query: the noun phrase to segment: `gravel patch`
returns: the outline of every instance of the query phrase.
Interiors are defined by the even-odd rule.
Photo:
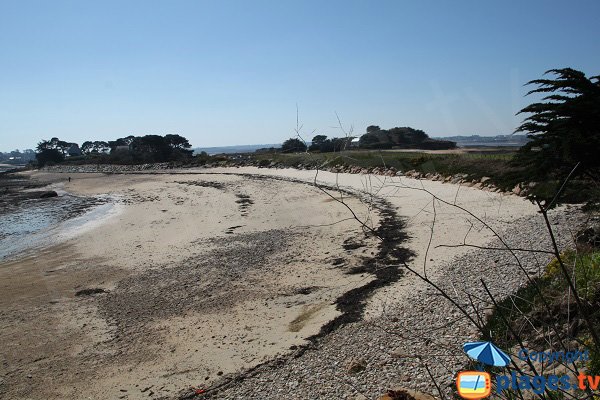
[[[468,320],[434,289],[407,271],[403,279],[412,280],[412,293],[400,304],[389,306],[383,315],[369,320],[347,324],[291,354],[283,356],[236,377],[227,377],[220,384],[220,389],[210,391],[202,398],[237,399],[352,399],[376,398],[390,388],[400,386],[439,396],[437,388],[433,385],[425,364],[442,391],[450,397],[456,373],[468,362],[462,351],[462,343],[479,338],[478,334]],[[464,305],[469,304],[468,293],[478,310],[485,309],[487,298],[479,279],[484,280],[498,300],[508,296],[526,283],[525,275],[512,255],[505,251],[477,249],[448,261],[428,277]],[[550,243],[542,217],[516,219],[511,227],[499,233],[510,246],[550,250]],[[549,216],[561,247],[572,245],[572,235],[586,218],[574,206],[552,211]],[[529,275],[534,276],[542,272],[550,258],[548,254],[516,252],[522,266]],[[498,240],[491,242],[489,247],[500,247]],[[181,397],[185,398],[191,392],[182,390]]]

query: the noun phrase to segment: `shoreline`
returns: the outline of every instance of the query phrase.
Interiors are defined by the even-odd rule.
[[[116,355],[108,356],[107,361],[113,359],[112,363],[117,362],[114,376],[97,370],[93,373],[103,375],[110,380],[107,381],[105,378],[96,382],[93,386],[98,389],[89,388],[92,392],[106,390],[107,386],[114,386],[121,379],[116,377],[123,374],[118,366],[122,362],[119,359],[139,359],[143,369],[128,376],[135,381],[144,380],[148,372],[144,372],[147,368],[165,370],[160,363],[153,367],[147,364],[148,350],[141,346],[154,335],[161,345],[155,349],[162,358],[178,360],[174,365],[182,366],[190,362],[186,361],[190,354],[182,346],[189,343],[191,338],[207,329],[209,332],[218,326],[211,328],[212,324],[194,332],[185,330],[176,334],[172,330],[178,326],[181,328],[197,320],[199,323],[204,318],[195,316],[196,311],[192,311],[203,303],[197,300],[189,300],[198,297],[190,293],[205,293],[206,291],[218,289],[217,294],[229,289],[219,289],[215,287],[213,289],[194,288],[193,286],[188,286],[186,277],[197,268],[205,269],[208,274],[218,273],[214,278],[203,278],[202,282],[226,282],[233,279],[231,289],[237,288],[237,268],[243,267],[243,259],[233,258],[226,266],[233,274],[225,280],[222,277],[215,280],[221,274],[216,269],[213,273],[210,259],[221,262],[238,253],[241,249],[237,248],[236,253],[223,253],[215,258],[209,254],[215,250],[223,247],[225,238],[232,243],[244,243],[246,240],[250,240],[248,243],[255,243],[250,246],[255,251],[260,248],[264,248],[259,253],[263,252],[270,259],[273,259],[256,271],[259,275],[253,272],[245,272],[239,276],[245,281],[253,282],[257,279],[255,288],[272,280],[280,281],[284,285],[278,288],[278,283],[270,291],[277,295],[273,300],[266,302],[270,307],[260,306],[253,297],[238,297],[243,295],[243,292],[238,292],[234,297],[242,299],[242,304],[246,301],[247,307],[257,307],[274,316],[284,317],[282,321],[284,330],[277,334],[290,338],[273,340],[273,344],[278,343],[276,351],[269,350],[265,354],[265,361],[279,354],[289,352],[289,347],[298,348],[312,336],[318,335],[323,326],[332,320],[336,320],[341,313],[337,310],[336,303],[340,296],[354,288],[358,288],[368,284],[373,279],[367,270],[359,274],[349,274],[347,272],[356,266],[363,257],[361,254],[378,243],[373,242],[373,239],[365,237],[350,220],[329,227],[326,225],[319,227],[317,223],[327,222],[328,219],[334,223],[345,219],[340,216],[346,212],[342,206],[334,206],[326,197],[315,188],[312,188],[304,182],[288,181],[275,178],[264,177],[256,179],[256,177],[228,176],[226,175],[208,177],[200,177],[195,175],[177,174],[173,176],[154,176],[121,177],[116,175],[111,178],[103,175],[77,175],[70,184],[65,184],[65,190],[76,195],[89,196],[102,189],[97,182],[110,182],[114,190],[123,191],[123,202],[124,211],[116,217],[108,220],[104,224],[99,224],[93,229],[80,232],[70,240],[64,242],[64,245],[47,249],[50,253],[43,252],[32,258],[7,263],[3,262],[2,275],[13,274],[12,282],[27,282],[28,269],[38,268],[35,260],[43,259],[46,272],[43,275],[59,275],[61,280],[66,280],[67,285],[75,285],[73,289],[62,290],[57,283],[51,283],[56,278],[42,278],[42,282],[51,289],[50,293],[55,293],[50,300],[50,309],[58,305],[67,311],[61,311],[62,319],[66,322],[73,317],[67,317],[68,314],[80,315],[66,325],[80,325],[82,339],[86,340],[85,337],[97,337],[89,345],[83,345],[83,343],[77,346],[83,346],[83,355],[86,359],[102,348],[101,352],[123,352],[123,356]],[[285,212],[279,216],[296,221],[294,224],[299,226],[284,234],[295,244],[292,247],[305,248],[308,245],[307,250],[285,258],[284,254],[287,254],[288,245],[274,246],[278,242],[268,238],[263,244],[252,239],[253,231],[248,224],[258,227],[267,221],[266,216],[273,212],[256,204],[263,201],[272,202],[271,208],[274,204],[268,193],[263,193],[267,189],[272,195],[281,196],[282,193],[287,193],[285,196],[301,197],[291,205],[288,201],[280,204],[284,206],[284,209],[292,209],[301,206],[300,210],[309,207],[309,204],[321,204],[324,211],[331,216],[317,215],[307,219],[305,214],[299,211],[293,213]],[[161,226],[169,227],[171,218],[181,219],[177,214],[191,212],[195,219],[203,219],[207,223],[205,218],[212,218],[211,226],[220,233],[215,236],[208,231],[201,240],[210,246],[198,252],[196,256],[193,251],[188,255],[181,254],[177,260],[166,254],[175,254],[169,244],[163,244],[162,248],[154,248],[153,225],[161,220]],[[133,227],[123,230],[117,234],[123,238],[109,238],[116,233],[115,227],[125,227],[132,223],[139,224],[139,218],[146,218],[148,225],[142,223],[150,229],[148,238],[150,241],[148,249],[152,249],[152,257],[145,261],[137,256],[131,259],[129,268],[118,264],[106,269],[111,264],[111,260],[124,259],[128,247],[135,246],[135,242],[121,249],[112,247],[108,243],[121,243],[125,237],[131,240],[131,235],[128,231],[139,234],[143,232]],[[214,220],[211,210],[215,210],[213,207],[199,208],[193,206],[202,198],[220,203],[222,208],[224,199],[232,198],[230,205],[223,210],[222,216],[232,221],[222,228],[219,221]],[[142,316],[148,311],[151,313],[147,315],[155,315],[160,318],[164,314],[170,322],[166,324],[153,322],[150,325],[126,322],[136,315]],[[307,243],[305,238],[299,242],[298,240],[306,235],[303,232],[309,233],[309,237],[319,236],[329,231],[339,238],[320,249],[321,240],[310,239]],[[152,308],[148,302],[149,307],[138,308],[148,301],[153,302],[168,294],[184,301],[176,300],[172,304],[170,299],[160,308]],[[243,316],[246,313],[244,310],[235,311],[236,320],[245,321],[250,327],[258,322],[250,322],[258,317],[254,313]],[[168,389],[168,393],[181,388],[181,384],[176,383],[183,379],[181,382],[189,381],[185,372],[176,381],[171,377],[168,380],[172,389]],[[300,280],[283,274],[283,270],[302,268],[305,277]],[[176,350],[172,357],[160,353],[170,347],[163,347],[173,339],[177,340],[173,344]],[[235,372],[239,368],[241,360],[228,367],[220,367],[224,375]],[[165,292],[164,289],[154,292],[152,288],[159,288],[162,284],[160,282],[170,282],[173,276],[175,286]],[[23,307],[16,305],[17,297],[7,303],[8,298],[0,299],[4,308],[9,305],[9,309],[17,307],[16,310]],[[160,191],[161,194],[156,196],[151,193],[156,192],[155,184],[166,185],[168,191]],[[313,265],[302,261],[300,254],[313,254],[309,258],[317,263]],[[221,306],[225,303],[219,302],[213,304],[218,307],[212,311],[208,308],[210,315],[219,315]],[[60,385],[56,387],[59,391],[57,397],[76,397],[69,391],[61,392]],[[241,227],[231,226],[225,231],[222,230],[237,219],[246,223],[236,225],[247,225]],[[343,245],[349,238],[352,242],[361,242],[356,248],[351,246],[345,249]],[[86,284],[68,284],[73,279],[83,279],[90,282]],[[12,319],[10,311],[3,313],[3,320],[10,324]],[[50,175],[42,174],[37,176],[43,181],[55,179]],[[353,197],[347,197],[352,207],[357,207],[359,203]],[[182,304],[185,305],[173,314],[174,319],[170,316],[171,311],[166,314],[162,310],[177,310]],[[37,301],[24,291],[22,295],[30,299],[24,304]],[[99,274],[99,280],[86,278],[90,273]],[[94,270],[89,270],[83,266],[91,261],[94,264]],[[275,260],[281,260],[278,268],[269,267]],[[188,235],[185,227],[180,225],[176,230]],[[270,235],[276,234],[261,227],[257,233],[263,231]],[[188,321],[184,326],[178,316],[185,316]],[[373,224],[377,224],[376,212],[372,210]],[[262,264],[264,261],[257,259],[251,262],[252,265]],[[239,342],[234,346],[240,350],[245,346]],[[122,314],[122,311],[133,310],[135,314]],[[341,265],[336,265],[340,257],[345,260]],[[214,237],[216,241],[211,245],[211,240],[206,241],[209,237]],[[145,254],[145,250],[136,250],[139,255]],[[251,340],[248,349],[256,348]],[[187,266],[199,263],[198,266],[191,269]],[[258,329],[256,334],[262,337],[258,326],[252,330]],[[168,211],[162,204],[171,204]],[[287,190],[283,192],[276,188],[285,187]],[[202,193],[211,193],[208,197],[203,197]],[[257,291],[255,295],[264,296],[260,294],[262,289]],[[209,356],[207,347],[202,350]],[[111,256],[104,249],[109,250],[113,253]],[[145,338],[140,342],[135,337]],[[29,331],[29,328],[20,329],[25,332]],[[15,376],[12,373],[8,373],[14,380]],[[302,226],[313,226],[312,228],[302,228]],[[104,361],[102,369],[108,366]],[[256,365],[256,361],[251,361],[251,365]],[[298,203],[299,199],[307,204]],[[167,251],[162,257],[160,252]],[[220,371],[211,371],[213,375]],[[287,264],[282,271],[277,271]],[[83,365],[93,360],[82,362]],[[30,375],[37,375],[41,370]],[[200,323],[199,328],[207,322]],[[237,217],[232,216],[232,213],[239,215]],[[90,316],[84,317],[81,312]],[[151,317],[149,321],[154,320],[156,317]],[[99,330],[100,335],[93,332]],[[170,264],[164,264],[168,259]],[[16,275],[13,272],[22,271]],[[312,279],[314,282],[312,285],[309,282]],[[205,303],[212,308],[211,303]],[[215,321],[221,321],[220,316]],[[244,322],[234,322],[237,325]],[[181,295],[177,294],[182,288]],[[185,334],[178,339],[182,332]],[[332,210],[339,210],[332,214]],[[134,214],[130,214],[134,210],[137,210]],[[217,347],[210,351],[217,351]],[[113,185],[122,186],[122,189]],[[141,353],[134,349],[139,348]],[[223,182],[214,184],[210,182]],[[156,233],[161,232],[162,227]],[[295,235],[301,234],[295,239]],[[320,256],[317,254],[326,252]],[[291,330],[287,333],[284,332],[289,329]],[[261,196],[265,199],[260,201]],[[97,281],[100,285],[92,282]],[[232,335],[236,336],[235,330]],[[309,251],[308,248],[315,247]],[[343,278],[341,282],[335,283]],[[259,354],[264,351],[260,349]],[[48,351],[41,351],[46,354]],[[310,276],[315,276],[307,280]],[[311,289],[314,285],[316,289]],[[323,286],[322,290],[318,286]],[[251,187],[257,188],[250,190]],[[185,337],[192,335],[187,339]]]
[[[0,238],[3,242],[3,248],[0,252],[0,261],[6,262],[27,256],[51,246],[58,245],[86,231],[103,222],[104,218],[109,218],[118,212],[119,206],[119,199],[108,196],[79,196],[64,190],[64,182],[36,182],[21,174],[4,175],[0,181],[0,190],[4,190],[4,196],[0,205],[0,215],[2,219],[0,226]],[[54,192],[54,196],[43,199],[43,195]]]
[[[426,266],[433,276],[441,275],[449,257],[462,257],[470,251],[438,247],[465,239],[473,227],[460,211],[440,203],[432,211],[430,193],[473,210],[496,227],[508,227],[518,218],[528,218],[535,213],[522,198],[433,181],[421,181],[404,177],[366,176],[313,171],[246,168],[216,168],[212,169],[140,172],[107,174],[73,174],[72,188],[78,195],[93,195],[101,182],[114,193],[122,193],[125,213],[112,221],[80,236],[86,245],[86,258],[101,266],[113,260],[127,260],[129,266],[121,265],[101,273],[106,282],[100,286],[89,285],[76,288],[105,291],[79,300],[72,306],[88,310],[87,325],[104,332],[94,346],[103,353],[117,351],[106,360],[136,360],[144,367],[127,373],[128,365],[118,361],[115,373],[97,372],[113,378],[95,381],[90,390],[119,389],[120,376],[142,383],[151,371],[168,371],[169,388],[161,392],[168,397],[191,395],[184,387],[204,387],[214,393],[240,392],[245,387],[242,381],[266,374],[283,361],[310,358],[338,336],[376,321],[401,304],[409,304],[419,285],[411,275],[401,277],[400,266],[412,256],[411,266]],[[277,351],[266,353],[266,358],[254,360],[239,372],[239,363],[214,376],[214,369],[203,381],[196,353],[183,350],[182,344],[196,342],[199,333],[216,329],[226,321],[219,317],[208,323],[195,309],[200,291],[187,283],[195,279],[190,270],[208,267],[215,281],[224,282],[222,294],[255,288],[274,279],[285,284],[273,287],[264,302],[277,310],[271,315],[289,315],[288,319],[279,321],[288,330],[301,329],[304,342],[273,341],[280,344]],[[223,358],[243,353],[242,348],[251,348],[256,339],[244,332],[227,328],[229,338],[195,350]],[[361,201],[352,205],[360,218],[377,217],[369,223],[390,241],[368,242],[347,209],[322,191],[347,198],[348,193],[358,193]],[[275,231],[256,242],[250,234],[257,230],[267,232],[264,224],[287,224],[288,218],[296,228],[290,230],[289,244],[279,246],[290,253],[267,252]],[[207,247],[198,253],[169,242],[173,235],[198,235],[189,218],[210,229],[192,243],[202,243]],[[266,257],[257,271],[245,269],[236,243],[249,243]],[[234,313],[245,321],[252,321],[260,304],[261,289],[245,299]],[[150,309],[150,321],[166,315],[165,323],[139,324],[122,312],[129,309],[130,304],[149,305],[135,312],[143,315]],[[121,244],[144,232],[150,242],[131,253]],[[157,364],[148,360],[150,348],[137,352],[145,338],[157,337],[152,352],[164,360]],[[321,236],[328,229],[342,234],[351,225],[354,239],[348,242],[340,236],[334,242]],[[233,275],[220,276],[218,270],[210,270],[210,263],[234,257],[226,264]],[[470,238],[477,244],[489,243],[490,236],[476,228]],[[207,305],[216,308],[208,314],[213,316],[230,295],[208,301]],[[336,284],[326,289],[318,288],[341,277],[345,281],[343,291],[334,292]],[[39,172],[35,176],[41,180],[65,176],[59,173]],[[167,313],[153,311],[153,299],[165,302]],[[125,398],[142,398],[138,388],[129,388]],[[106,314],[101,310],[113,301],[123,305]],[[431,234],[430,223],[437,212],[436,235]],[[298,268],[309,273],[300,280],[294,277]],[[110,247],[105,242],[109,234],[118,236],[109,240],[118,247]],[[213,256],[207,256],[219,248],[231,249]],[[310,257],[317,250],[324,253],[324,258]],[[273,217],[271,210],[275,206],[284,208]],[[168,348],[176,349],[172,356],[161,353]],[[267,333],[254,327],[257,338]],[[206,210],[219,210],[220,216],[212,215]],[[219,225],[221,217],[229,220],[225,226]],[[62,397],[75,397],[72,392],[63,392]],[[154,235],[166,235],[164,244]],[[123,335],[111,328],[123,326]],[[68,308],[70,300],[58,300]],[[305,278],[314,275],[313,285]],[[141,229],[134,227],[140,223],[148,228]],[[120,317],[111,322],[111,313]],[[171,317],[168,310],[179,310]],[[84,326],[84,335],[91,334]],[[139,210],[130,215],[127,210]],[[305,318],[312,324],[306,327]]]
[[[467,173],[457,173],[453,175],[434,173],[427,173],[412,169],[407,171],[399,171],[392,167],[381,166],[377,167],[366,167],[347,165],[326,166],[317,170],[315,165],[302,163],[294,166],[285,165],[274,161],[268,164],[263,164],[254,160],[231,160],[214,164],[182,165],[166,163],[122,165],[114,164],[106,164],[60,165],[42,168],[45,171],[59,173],[93,173],[116,174],[171,174],[177,171],[196,171],[194,173],[204,173],[199,171],[230,169],[257,169],[272,170],[315,171],[333,173],[368,175],[383,177],[403,177],[420,180],[437,181],[445,183],[458,184],[464,187],[472,187],[483,190],[526,197],[535,186],[535,182],[520,182],[513,187],[503,188],[497,186],[486,176],[472,178]]]

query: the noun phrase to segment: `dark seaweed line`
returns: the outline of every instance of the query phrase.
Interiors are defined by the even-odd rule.
[[[406,222],[398,216],[391,204],[381,197],[375,196],[369,196],[373,201],[374,206],[383,218],[376,232],[381,239],[378,254],[365,260],[360,272],[367,272],[375,275],[375,279],[367,284],[349,291],[338,298],[335,303],[342,314],[322,327],[319,333],[308,338],[308,343],[298,347],[294,353],[261,363],[250,369],[238,374],[232,378],[216,385],[199,394],[193,391],[180,394],[178,399],[208,398],[238,383],[259,373],[264,369],[274,368],[285,363],[287,359],[301,357],[303,353],[312,348],[316,347],[320,340],[340,327],[360,320],[363,314],[366,302],[376,290],[398,281],[402,276],[402,272],[397,266],[409,260],[414,254],[410,249],[398,247],[409,238],[405,231]],[[358,197],[361,201],[365,201],[367,195],[330,185],[317,184],[295,178],[232,172],[151,172],[131,171],[129,172],[112,172],[108,174],[161,175],[225,175],[242,177],[246,179],[261,180],[275,180],[301,184],[314,187],[318,187]]]
[[[382,239],[379,245],[379,250],[376,255],[365,260],[360,272],[365,272],[375,275],[375,279],[367,284],[349,291],[340,296],[335,302],[341,315],[324,325],[317,334],[307,338],[308,343],[300,346],[293,353],[260,364],[208,389],[202,393],[189,392],[179,395],[178,399],[189,399],[197,397],[209,398],[228,388],[269,368],[275,368],[285,363],[288,359],[301,357],[307,350],[317,347],[319,341],[342,326],[361,320],[366,306],[366,302],[376,290],[398,281],[402,276],[402,271],[397,266],[409,261],[414,254],[411,250],[399,246],[409,238],[405,231],[406,222],[398,216],[391,204],[383,198],[375,197],[374,206],[383,218],[376,230],[377,235]],[[294,178],[253,174],[233,173],[214,173],[197,173],[201,175],[227,175],[240,176],[248,179],[263,180],[269,179],[296,183],[338,191],[357,197],[357,192],[329,185],[317,185],[313,182],[309,182]]]

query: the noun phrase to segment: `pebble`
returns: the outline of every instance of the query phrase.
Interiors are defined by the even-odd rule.
[[[475,328],[464,318],[456,320],[460,315],[453,305],[422,282],[411,283],[414,295],[403,302],[389,307],[384,315],[369,320],[346,325],[313,343],[301,356],[282,358],[277,362],[269,362],[257,368],[252,375],[204,398],[217,399],[238,399],[255,398],[258,392],[261,399],[301,398],[322,399],[338,398],[353,399],[377,398],[400,383],[438,397],[437,391],[424,367],[425,363],[446,396],[452,398],[455,374],[466,367],[468,360],[462,350],[462,343],[480,338]],[[454,294],[453,286],[469,293],[476,298],[487,299],[479,279],[483,279],[498,301],[515,292],[525,281],[524,276],[509,252],[477,249],[448,261],[431,278],[438,285]],[[539,217],[535,218],[525,217],[512,222],[498,232],[513,247],[550,248],[543,220]],[[560,209],[551,212],[551,220],[559,223],[555,232],[562,247],[570,243],[570,232],[584,220],[582,213]],[[526,270],[538,273],[537,262],[549,262],[549,257],[517,252]],[[362,360],[366,368],[359,373],[348,374],[348,360]],[[467,296],[462,293],[458,300],[465,305],[469,304]],[[500,244],[492,241],[491,248]],[[476,302],[483,310],[484,304]]]

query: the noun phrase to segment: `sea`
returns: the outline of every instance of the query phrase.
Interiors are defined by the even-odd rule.
[[[22,165],[8,164],[0,163],[0,173],[2,173],[11,170],[24,167],[26,165]]]
[[[57,197],[42,199],[31,199],[20,202],[16,207],[6,207],[0,211],[0,262],[22,256],[34,250],[61,243],[95,226],[120,211],[119,200],[111,196],[83,197],[62,193]]]

